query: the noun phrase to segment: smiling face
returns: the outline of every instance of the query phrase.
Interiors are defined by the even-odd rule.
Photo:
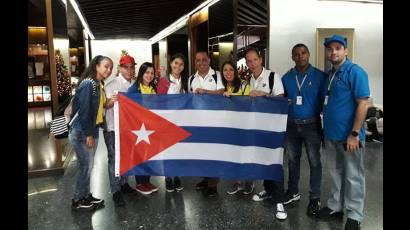
[[[234,67],[228,63],[226,63],[223,67],[223,76],[229,84],[230,83],[234,80]]]
[[[210,64],[210,60],[206,53],[204,52],[198,52],[195,57],[195,62],[196,68],[200,74],[207,74],[209,70]]]
[[[344,62],[345,59],[348,53],[348,51],[341,43],[337,42],[331,42],[326,48],[326,57],[333,65],[337,67]]]
[[[171,69],[171,74],[175,77],[179,78],[181,74],[184,69],[184,61],[180,58],[176,58],[170,63]]]
[[[113,67],[113,64],[111,60],[107,58],[105,58],[99,63],[101,64],[97,64],[96,69],[96,76],[97,80],[103,80],[107,78],[111,75]]]
[[[148,67],[143,75],[143,81],[142,83],[147,86],[152,82],[155,76],[154,69],[155,68],[149,67]]]

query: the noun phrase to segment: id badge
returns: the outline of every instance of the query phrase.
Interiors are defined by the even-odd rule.
[[[324,105],[327,105],[328,101],[328,95],[326,95],[324,99]]]
[[[302,96],[297,96],[296,99],[296,105],[302,105]]]

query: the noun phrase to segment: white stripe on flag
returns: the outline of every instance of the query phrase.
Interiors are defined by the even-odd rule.
[[[120,138],[119,119],[119,104],[117,100],[114,104],[114,120],[115,138],[115,176],[118,177],[120,176]]]
[[[206,143],[178,143],[163,151],[149,160],[209,160],[222,161],[236,163],[252,163],[265,165],[278,164],[283,164],[283,148],[278,148],[274,149],[252,146],[242,146],[222,144]]]
[[[254,112],[223,111],[219,110],[150,110],[153,112],[179,126],[209,127],[220,127],[244,129],[253,129],[269,131],[280,132],[286,131],[287,118],[287,114],[274,114]]]

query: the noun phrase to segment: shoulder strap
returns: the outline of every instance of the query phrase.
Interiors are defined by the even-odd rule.
[[[213,77],[216,84],[217,84],[217,74],[215,70],[214,69],[214,74],[211,76]]]
[[[272,94],[274,83],[274,78],[275,72],[271,72],[269,76],[269,87],[270,91],[269,94]]]
[[[192,92],[192,83],[194,79],[195,74],[194,74],[189,77],[188,92]]]

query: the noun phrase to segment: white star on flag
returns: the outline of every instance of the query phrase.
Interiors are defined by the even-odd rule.
[[[138,137],[135,145],[137,145],[139,142],[144,141],[149,144],[150,144],[149,138],[149,134],[150,135],[156,131],[150,130],[146,130],[144,123],[142,123],[140,130],[136,130],[130,131],[133,133]]]

